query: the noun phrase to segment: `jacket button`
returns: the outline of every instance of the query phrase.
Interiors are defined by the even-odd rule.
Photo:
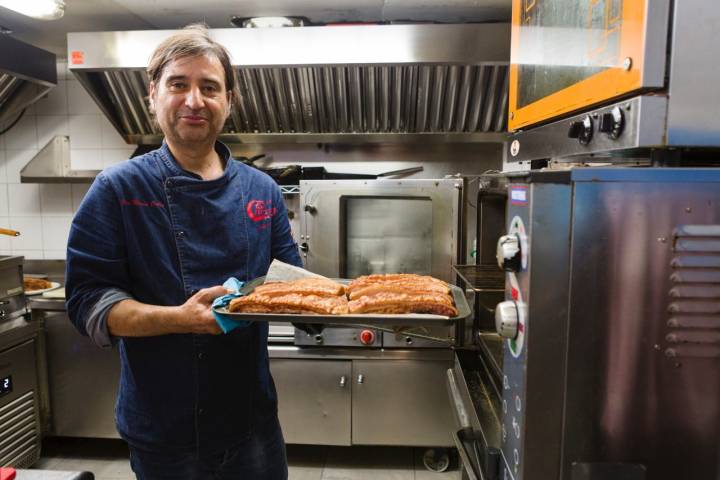
[[[177,235],[178,238],[180,238],[184,237],[185,233],[184,231],[178,231],[176,235]]]
[[[204,414],[204,410],[203,408],[199,408],[198,411],[198,415],[202,415]]]
[[[171,188],[173,184],[171,180],[167,180],[166,183],[166,187]]]
[[[198,352],[197,358],[200,360],[202,360],[204,356],[202,352],[200,352],[199,354]]]

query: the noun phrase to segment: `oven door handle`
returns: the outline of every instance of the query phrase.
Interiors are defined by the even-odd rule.
[[[469,428],[471,427],[469,417],[456,382],[455,377],[454,370],[450,367],[446,373],[451,398],[455,413],[461,429]]]

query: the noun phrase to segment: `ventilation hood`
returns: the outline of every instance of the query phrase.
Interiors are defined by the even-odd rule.
[[[6,35],[0,35],[0,128],[3,128],[16,119],[21,112],[44,95],[57,84],[56,55],[20,41]]]
[[[507,128],[508,70],[511,31],[507,24],[418,24],[411,25],[336,26],[265,29],[212,29],[210,34],[230,52],[239,81],[240,93],[220,139],[229,143],[287,143],[314,142],[331,143],[431,141],[452,142],[502,142]],[[159,144],[163,135],[152,122],[147,103],[148,82],[145,71],[151,53],[162,40],[173,34],[173,30],[68,33],[68,57],[71,70],[125,140],[132,144]]]

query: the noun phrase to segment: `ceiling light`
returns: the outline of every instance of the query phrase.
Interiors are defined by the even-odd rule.
[[[65,6],[65,0],[0,0],[0,6],[30,17],[42,20],[55,20],[63,17]]]

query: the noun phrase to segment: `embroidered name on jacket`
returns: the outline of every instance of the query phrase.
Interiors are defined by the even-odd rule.
[[[271,206],[271,200],[250,200],[247,205],[246,209],[248,217],[255,222],[263,222],[268,220],[275,216],[277,212],[277,208]]]
[[[120,205],[125,206],[150,207],[161,208],[165,208],[162,202],[154,200],[150,201],[145,201],[137,199],[120,199]]]

